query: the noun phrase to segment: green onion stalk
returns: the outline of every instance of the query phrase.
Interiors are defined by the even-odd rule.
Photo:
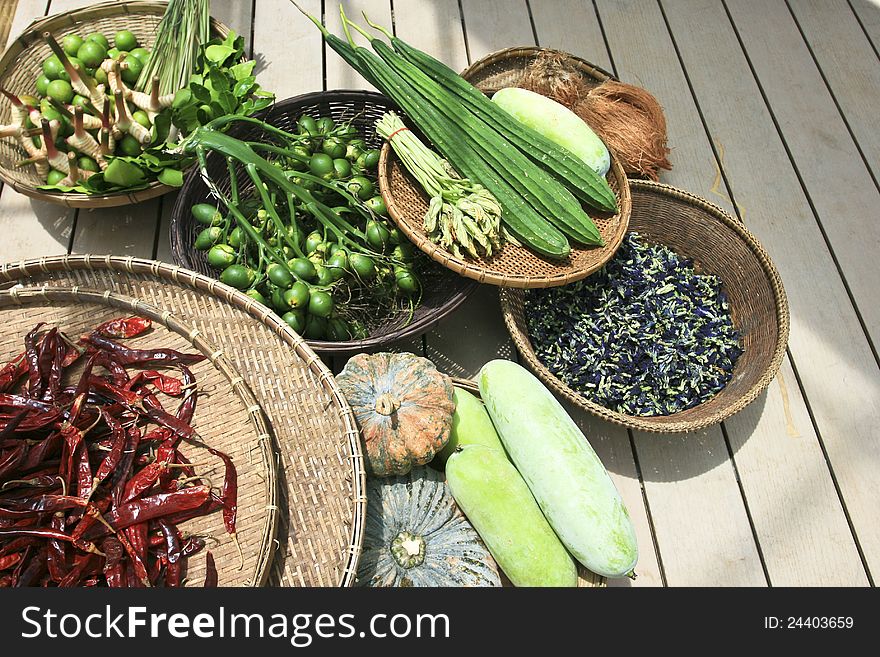
[[[430,239],[458,257],[462,257],[462,249],[472,257],[491,256],[502,244],[501,208],[494,196],[480,184],[460,176],[447,161],[429,148],[407,127],[395,112],[387,112],[376,123],[377,133],[388,141],[405,166],[430,197],[429,208],[424,217],[424,227]]]

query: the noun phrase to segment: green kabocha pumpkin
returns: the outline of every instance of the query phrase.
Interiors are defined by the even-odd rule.
[[[494,560],[474,529],[456,505],[442,474],[431,468],[416,467],[407,475],[381,479],[369,479],[367,483],[367,507],[363,552],[359,563],[357,585],[370,587],[501,586],[500,579]]]
[[[374,475],[382,477],[405,474],[415,466],[427,464],[449,439],[454,408],[453,387],[450,378],[439,372],[430,360],[407,353],[358,354],[350,359],[343,370],[336,378],[355,415],[363,439],[368,470]]]

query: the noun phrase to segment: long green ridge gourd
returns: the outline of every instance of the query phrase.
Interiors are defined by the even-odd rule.
[[[479,90],[442,62],[408,44],[377,25],[369,24],[387,35],[395,51],[419,68],[449,92],[454,94],[477,116],[486,123],[493,126],[538,164],[559,177],[578,198],[598,209],[610,212],[617,212],[616,197],[605,179],[591,170],[585,169],[579,159],[570,152],[534,130],[516,121],[495,105]]]
[[[523,477],[547,519],[565,546],[587,569],[607,577],[618,577],[631,574],[639,557],[634,529],[625,505],[600,460],[579,428],[552,394],[529,372],[517,364],[506,360],[493,360],[483,366],[478,376],[481,396],[511,460]]]
[[[495,196],[502,208],[502,218],[509,231],[522,242],[540,254],[555,259],[565,258],[571,251],[564,235],[525,202],[514,189],[483,161],[466,142],[464,132],[457,126],[449,124],[428,104],[418,102],[419,94],[405,81],[369,50],[351,45],[327,31],[318,19],[306,12],[294,2],[301,12],[309,18],[321,32],[326,43],[367,80],[400,106],[451,164],[465,176],[479,182]]]
[[[485,123],[464,108],[435,82],[416,67],[401,57],[380,39],[373,39],[370,44],[384,62],[413,85],[427,102],[433,105],[449,123],[463,127],[465,136],[476,152],[503,175],[526,200],[557,227],[573,239],[584,244],[603,245],[603,240],[592,219],[586,214],[573,194],[545,170],[537,166],[520,150],[491,126]]]
[[[480,400],[468,391],[455,387],[453,394],[453,400],[455,404],[450,435],[448,441],[441,451],[437,454],[431,464],[441,467],[458,447],[473,444],[480,444],[497,449],[503,452],[503,446],[484,406]]]
[[[549,524],[523,479],[502,451],[481,445],[467,445],[454,452],[447,461],[446,478],[454,499],[477,531],[497,563],[513,584],[519,587],[573,587],[577,585],[577,571],[575,563]]]

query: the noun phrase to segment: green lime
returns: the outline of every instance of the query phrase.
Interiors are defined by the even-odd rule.
[[[375,266],[371,258],[361,254],[353,253],[349,259],[350,265],[353,270],[361,279],[368,280],[372,279],[375,275]]]
[[[322,152],[334,159],[344,157],[346,153],[346,145],[334,137],[329,137],[324,139],[322,146]]]
[[[347,159],[341,158],[337,158],[333,160],[334,170],[334,178],[341,179],[348,178],[351,174],[351,166]]]
[[[240,248],[241,245],[245,237],[241,228],[237,226],[230,233],[228,239],[228,243],[236,249]]]
[[[374,220],[369,220],[366,225],[366,234],[367,242],[374,248],[378,250],[383,250],[388,242],[389,232],[387,228],[381,223]]]
[[[97,32],[87,36],[85,41],[93,41],[99,43],[103,47],[105,51],[111,47],[108,40],[104,34],[99,32]]]
[[[150,55],[149,51],[146,48],[139,47],[132,50],[129,54],[134,57],[140,60],[142,64],[146,65],[149,59]]]
[[[317,273],[314,264],[306,258],[297,258],[289,261],[288,265],[291,270],[297,276],[302,279],[310,281],[314,279]]]
[[[127,67],[122,70],[122,77],[123,81],[133,86],[137,82],[144,65],[142,61],[136,57],[128,57],[124,60]]]
[[[310,301],[311,293],[308,285],[301,281],[296,281],[290,288],[283,293],[284,301],[293,309],[304,309],[310,306]]]
[[[73,88],[69,82],[58,79],[50,82],[47,88],[47,96],[52,99],[64,104],[68,104],[73,100],[74,94]]]
[[[125,156],[136,157],[141,154],[142,151],[140,143],[131,134],[126,134],[117,144],[116,149],[117,153]]]
[[[117,48],[112,48],[107,51],[106,56],[107,54],[107,58],[114,59],[114,60],[119,58],[120,52]]]
[[[98,42],[89,40],[84,42],[80,47],[76,56],[86,67],[98,69],[101,65],[108,53],[102,45]]]
[[[306,239],[306,249],[307,253],[311,253],[316,251],[319,245],[323,243],[323,237],[318,231],[314,231],[308,235]]]
[[[268,302],[263,295],[256,289],[251,288],[245,294],[249,297],[262,304],[268,307]]]
[[[76,93],[73,98],[72,103],[73,107],[79,107],[85,109],[87,104],[90,102],[89,99]]]
[[[128,30],[124,30],[117,32],[114,38],[114,45],[118,50],[127,52],[137,48],[139,44],[134,34]]]
[[[378,195],[372,197],[365,202],[366,206],[377,215],[382,216],[387,216],[387,208],[382,197]]]
[[[302,310],[293,310],[287,312],[282,315],[282,319],[297,333],[301,333],[304,331],[306,323],[306,313]]]
[[[316,124],[318,131],[321,135],[329,135],[333,131],[335,127],[335,123],[331,117],[322,117],[317,120]]]
[[[59,170],[51,169],[47,176],[46,184],[51,185],[56,185],[67,176]]]
[[[108,78],[106,72],[101,68],[97,68],[94,75],[95,81],[99,84],[104,84],[105,88],[108,83]]]
[[[59,120],[62,118],[60,113],[53,107],[48,98],[44,98],[40,104],[40,110],[42,117],[49,121],[55,120]]]
[[[78,57],[74,56],[69,56],[68,60],[72,67],[76,69],[77,71],[82,72],[86,71],[87,67],[85,65]]]
[[[308,315],[306,319],[306,325],[303,334],[304,338],[315,340],[326,340],[328,325],[326,318],[313,315]]]
[[[36,91],[39,96],[46,96],[47,92],[47,88],[50,82],[49,78],[42,73],[36,80]]]
[[[413,294],[417,292],[419,288],[419,281],[409,269],[402,267],[395,267],[394,273],[397,286],[400,291],[406,294]]]
[[[61,78],[61,73],[66,74],[62,64],[57,56],[53,54],[43,61],[42,66],[43,74],[50,80],[55,80]]]
[[[205,251],[209,249],[221,239],[223,233],[221,228],[214,226],[203,229],[204,230],[200,231],[195,240],[193,245],[195,249]]]
[[[138,110],[132,113],[133,120],[146,128],[153,127],[146,112],[142,110]]]
[[[220,276],[220,281],[237,289],[244,290],[250,287],[253,283],[255,279],[255,274],[253,270],[243,265],[237,264],[233,264],[225,268]]]
[[[207,203],[202,203],[191,206],[191,215],[200,223],[204,225],[211,225],[216,226],[222,223],[223,219],[222,216],[215,206]]]
[[[310,314],[315,316],[324,318],[329,317],[333,310],[334,304],[331,296],[326,292],[320,290],[316,290],[310,294],[308,305],[308,309]]]
[[[365,201],[372,197],[374,193],[374,185],[369,179],[363,176],[355,176],[347,183],[347,187],[350,192],[355,195],[361,200]]]
[[[97,172],[101,170],[97,162],[93,158],[86,156],[81,156],[78,160],[78,169],[86,171]]]
[[[335,170],[334,168],[333,159],[328,155],[324,153],[316,153],[311,158],[309,164],[309,168],[312,174],[322,178],[329,179],[333,175]]]
[[[288,271],[286,268],[277,263],[272,263],[267,267],[266,272],[269,279],[273,284],[281,288],[288,288],[293,284],[294,280],[293,276]]]
[[[75,34],[70,34],[65,36],[64,36],[61,42],[62,48],[67,55],[72,56],[76,56],[79,48],[84,42],[82,38]]]
[[[224,269],[235,262],[236,256],[235,250],[227,244],[216,244],[210,248],[207,254],[207,262],[213,267],[219,269]]]

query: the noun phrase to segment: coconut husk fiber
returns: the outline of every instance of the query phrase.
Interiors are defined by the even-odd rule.
[[[589,85],[571,59],[560,53],[544,52],[537,56],[526,70],[526,74],[517,85],[549,97],[569,108],[590,126],[620,161],[627,174],[657,181],[660,169],[672,169],[668,157],[666,121],[661,106],[654,96],[642,88],[613,80],[608,80],[596,86]]]

